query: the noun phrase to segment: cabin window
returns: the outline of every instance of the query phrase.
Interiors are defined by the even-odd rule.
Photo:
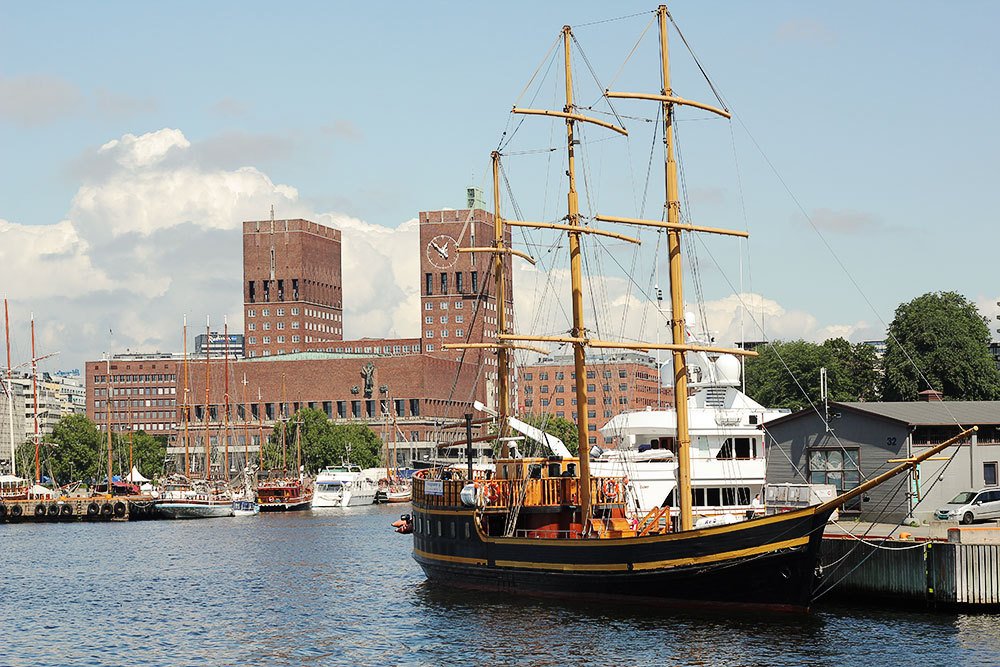
[[[442,536],[442,522],[440,519],[436,522],[437,524],[437,536],[440,537]]]
[[[470,539],[470,527],[468,523],[467,522],[464,526],[464,531],[465,539]]]
[[[721,490],[718,488],[708,488],[706,491],[706,504],[709,506],[721,506]]]
[[[456,526],[454,521],[451,521],[449,525],[449,530],[450,536],[452,539],[456,538]]]
[[[727,506],[731,506],[736,505],[736,488],[732,487],[727,487],[722,489],[722,504]]]
[[[693,502],[693,506],[705,506],[705,489],[701,488],[692,488]]]

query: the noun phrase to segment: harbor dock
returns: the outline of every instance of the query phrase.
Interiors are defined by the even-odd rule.
[[[4,499],[0,504],[0,523],[95,521],[129,521],[159,518],[154,509],[152,496],[146,494],[121,496],[72,496],[55,499]]]
[[[856,602],[919,604],[928,608],[959,608],[972,611],[993,611],[1000,608],[1000,526],[993,522],[972,526],[956,526],[952,524],[934,524],[912,527],[883,524],[832,524],[825,532],[821,550],[822,588],[831,587],[829,598]]]

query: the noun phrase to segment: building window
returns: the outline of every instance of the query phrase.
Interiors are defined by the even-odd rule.
[[[293,321],[291,324],[291,328],[294,329],[299,329],[300,327],[300,322],[298,321]]]
[[[434,337],[434,332],[433,330],[429,330],[425,333],[425,337],[429,339]]]
[[[285,312],[284,308],[277,308],[276,311],[276,316],[284,316]]]
[[[270,336],[264,336],[262,339],[262,343],[265,344],[270,344],[271,340]]]
[[[443,310],[448,310],[449,308],[449,302],[443,300],[440,304],[440,309]]]
[[[254,316],[255,318],[255,310],[253,309],[248,309],[247,312],[247,317],[253,318]]]
[[[291,307],[291,315],[295,316],[299,315],[300,311],[301,310],[297,307],[293,307],[292,309]]]
[[[455,309],[463,309],[464,305],[462,301],[461,303],[459,300],[459,302],[455,302],[455,306],[454,304]]]
[[[257,340],[256,341],[256,337],[250,336],[252,337],[248,337],[247,342],[252,345],[256,344]]]
[[[619,377],[622,378],[626,378],[627,376],[627,372],[624,370],[620,370],[619,373]]]
[[[433,275],[430,273],[425,273],[425,295],[429,296],[433,294]]]
[[[251,322],[247,324],[248,331],[255,331],[256,329],[256,323]]]
[[[266,308],[262,309],[261,314],[264,318],[270,316],[270,309]]]
[[[280,330],[284,330],[285,328],[285,323],[283,322],[278,322],[276,325],[276,329]]]
[[[264,322],[262,325],[262,329],[266,331],[270,330],[271,328],[271,326],[269,322]]]
[[[456,289],[459,294],[464,293],[463,276],[463,272],[457,272],[456,275]]]
[[[440,273],[441,285],[441,294],[448,294],[448,273]]]
[[[454,334],[458,337],[463,337],[466,335],[465,334],[463,329],[457,329]]]
[[[434,320],[433,316],[426,316],[425,319],[425,324],[433,324]]]
[[[471,290],[474,294],[478,292],[478,271],[471,271]]]
[[[524,380],[529,381],[533,380],[533,375],[531,372],[527,372],[525,373],[524,374]]]
[[[464,316],[462,315],[456,315],[455,318],[455,322],[458,323],[463,323],[464,321]]]
[[[448,317],[447,315],[443,315],[441,316],[440,317],[440,323],[445,324],[449,322]]]
[[[998,483],[998,462],[985,462],[983,466],[984,486],[996,486]]]
[[[809,479],[810,483],[831,484],[840,492],[852,489],[858,486],[860,482],[859,459],[859,451],[856,447],[848,449],[819,449],[809,450],[808,455]],[[848,511],[860,509],[860,498],[856,502],[845,505],[844,510]]]

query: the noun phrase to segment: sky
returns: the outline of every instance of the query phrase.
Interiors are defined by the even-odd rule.
[[[58,352],[42,369],[77,368],[109,351],[179,351],[183,316],[193,326],[242,330],[240,221],[302,216],[343,230],[345,337],[420,335],[417,212],[464,206],[464,189],[472,183],[489,191],[489,153],[503,142],[512,193],[501,201],[526,219],[557,220],[565,203],[562,153],[542,150],[558,144],[563,128],[549,121],[511,119],[511,105],[561,108],[561,65],[546,58],[563,24],[571,24],[583,55],[574,55],[576,101],[607,120],[602,87],[656,92],[659,77],[652,28],[630,56],[656,5],[635,2],[339,3],[320,2],[0,3],[0,290],[9,298],[15,365],[30,359],[29,313],[35,313],[39,355]],[[1000,289],[995,272],[999,215],[994,200],[1000,138],[994,118],[1000,91],[1000,49],[993,33],[1000,10],[995,2],[785,2],[745,3],[684,1],[671,5],[672,15],[735,118],[731,123],[685,109],[677,113],[687,215],[693,223],[750,230],[749,245],[696,239],[687,297],[703,297],[699,315],[721,343],[746,338],[879,340],[898,305],[929,291],[955,290],[977,304],[996,330]],[[656,176],[655,106],[616,101],[628,140],[589,126],[583,133],[585,212],[659,218],[663,176]],[[612,264],[593,260],[604,310],[629,336],[656,319],[627,292],[666,283],[654,235],[645,234],[642,250]],[[551,303],[565,275],[543,260],[561,253],[530,237],[540,266],[520,265],[514,275],[520,326],[559,330]],[[710,103],[716,100],[675,33],[671,38],[675,93]]]

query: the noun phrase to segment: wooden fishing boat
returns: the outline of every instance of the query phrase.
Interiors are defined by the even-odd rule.
[[[267,473],[259,480],[257,490],[257,501],[262,512],[288,511],[297,511],[311,509],[313,496],[313,488],[307,479],[300,477],[289,477],[286,471],[278,470]]]
[[[504,305],[506,292],[504,261],[513,255],[532,259],[506,245],[505,225],[561,230],[568,235],[572,297],[572,327],[568,336],[515,335],[507,323],[506,308],[497,308],[497,340],[490,344],[448,344],[443,348],[496,347],[498,359],[499,442],[504,443],[510,395],[508,354],[527,343],[550,343],[571,346],[574,353],[579,457],[516,458],[502,447],[492,479],[478,479],[470,472],[436,469],[418,471],[413,477],[413,517],[398,527],[413,534],[413,555],[431,582],[442,585],[513,593],[645,600],[676,605],[723,606],[797,610],[809,608],[816,588],[818,553],[825,525],[836,508],[974,433],[974,427],[825,503],[780,514],[697,529],[693,526],[686,353],[748,355],[752,352],[689,342],[686,338],[681,259],[681,232],[748,236],[743,232],[703,227],[682,222],[673,136],[675,107],[688,106],[729,118],[728,110],[681,98],[671,88],[667,41],[668,10],[662,5],[657,11],[662,78],[657,94],[604,92],[607,99],[626,98],[659,102],[663,126],[666,221],[597,215],[585,226],[579,208],[574,154],[580,144],[576,125],[587,122],[625,134],[624,128],[585,116],[574,102],[570,50],[573,38],[570,26],[562,28],[566,91],[563,110],[513,109],[513,113],[565,119],[569,210],[561,224],[504,220],[500,210],[500,152],[493,152],[494,237],[492,246],[458,251],[492,253],[497,303]],[[586,349],[669,350],[672,356],[676,418],[677,516],[672,520],[670,507],[654,507],[641,517],[626,514],[624,477],[590,475]],[[592,339],[584,321],[581,245],[584,237],[605,236],[629,243],[638,240],[594,225],[593,221],[665,230],[670,264],[671,342],[666,344]]]

